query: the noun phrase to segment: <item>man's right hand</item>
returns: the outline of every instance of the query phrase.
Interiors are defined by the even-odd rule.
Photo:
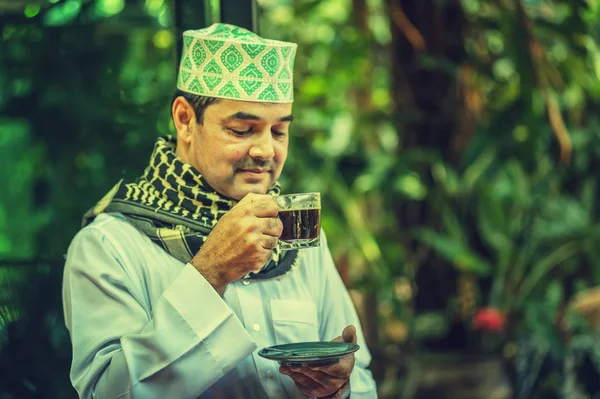
[[[257,271],[270,260],[272,249],[276,247],[283,228],[282,223],[278,217],[278,206],[274,198],[269,195],[262,195],[249,193],[219,220],[198,253],[194,257],[190,262],[207,280],[221,296],[229,283],[238,279],[252,271]]]

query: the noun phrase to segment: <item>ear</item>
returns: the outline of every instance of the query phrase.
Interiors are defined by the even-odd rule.
[[[178,140],[188,143],[191,141],[193,129],[197,123],[194,110],[187,100],[184,97],[180,96],[173,101],[172,108],[172,118],[177,132]]]

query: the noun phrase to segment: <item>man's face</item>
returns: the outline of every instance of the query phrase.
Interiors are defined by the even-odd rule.
[[[194,127],[189,150],[189,161],[204,177],[213,189],[225,196],[239,200],[249,193],[265,194],[280,176],[288,153],[289,127],[292,117],[292,104],[262,103],[222,99],[208,106],[205,111],[203,125],[198,124]]]

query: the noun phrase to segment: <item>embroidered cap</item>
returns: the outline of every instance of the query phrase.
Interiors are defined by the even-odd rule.
[[[293,68],[297,44],[293,43],[265,39],[248,30],[229,24],[216,23],[207,28],[196,30],[188,30],[183,33],[183,50],[178,74],[177,87],[183,91],[203,96],[249,101],[286,103],[293,102]]]

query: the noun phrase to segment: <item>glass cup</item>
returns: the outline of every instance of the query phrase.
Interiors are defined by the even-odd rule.
[[[282,195],[275,198],[279,207],[279,217],[283,224],[283,231],[279,241],[282,249],[296,249],[316,247],[320,246],[321,205],[320,198],[320,193],[317,192],[313,193],[303,193]]]

